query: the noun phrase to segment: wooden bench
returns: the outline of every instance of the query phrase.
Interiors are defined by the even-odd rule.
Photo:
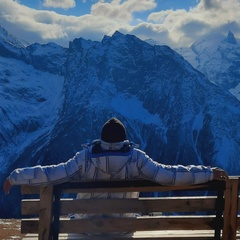
[[[121,235],[119,234],[113,237],[102,236],[75,238],[79,239],[156,239],[219,239],[230,240],[235,239],[236,224],[231,221],[231,214],[235,214],[232,208],[232,182],[212,181],[204,184],[188,186],[163,186],[150,181],[140,180],[135,181],[131,180],[125,180],[123,181],[85,182],[74,182],[51,186],[36,187],[28,186],[22,186],[21,189],[23,195],[22,206],[22,214],[25,218],[21,222],[21,233],[38,234],[38,239],[45,240],[59,239],[59,236],[66,236],[61,239],[67,239],[67,233],[86,233],[95,234],[101,232],[107,233],[116,232],[131,232],[132,234]],[[67,198],[66,195],[80,192],[139,192],[143,193],[150,192],[166,193],[171,195],[171,197],[142,197],[135,199],[77,199]],[[134,218],[95,218],[70,220],[66,217],[70,213],[102,214],[119,213],[132,213],[132,212],[141,214],[141,216]],[[185,195],[179,197],[180,193]]]

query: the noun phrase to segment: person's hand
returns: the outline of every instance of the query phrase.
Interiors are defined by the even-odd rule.
[[[222,180],[224,181],[228,179],[228,175],[227,172],[222,169],[218,168],[212,168],[213,172],[213,180]]]
[[[3,188],[5,193],[8,194],[9,194],[10,189],[12,186],[11,181],[10,183],[9,177],[7,177],[4,183],[4,184]]]

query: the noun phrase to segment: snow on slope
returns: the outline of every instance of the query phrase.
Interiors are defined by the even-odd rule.
[[[0,92],[1,96],[0,109],[0,120],[1,132],[5,137],[5,141],[1,142],[0,157],[0,163],[1,167],[0,171],[4,172],[8,165],[7,159],[16,159],[27,146],[32,142],[51,131],[55,123],[59,108],[62,103],[62,97],[63,77],[46,72],[42,72],[35,69],[30,65],[25,64],[24,62],[13,59],[4,58],[0,57]]]
[[[240,82],[236,87],[229,90],[229,92],[235,96],[236,96],[236,97],[240,102]]]
[[[150,114],[148,110],[143,107],[143,103],[142,102],[138,100],[136,96],[133,96],[127,97],[122,94],[119,94],[113,98],[111,103],[112,107],[118,111],[121,115],[125,115],[127,118],[132,119],[138,119],[145,123],[146,124],[154,124],[158,125],[161,123],[161,119],[160,119],[158,114]]]

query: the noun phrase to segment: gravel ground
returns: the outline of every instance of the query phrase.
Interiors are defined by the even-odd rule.
[[[0,239],[3,240],[10,240],[17,239],[15,240],[22,239],[24,235],[20,233],[20,219],[0,219]]]

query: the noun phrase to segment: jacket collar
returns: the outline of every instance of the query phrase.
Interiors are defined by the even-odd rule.
[[[129,144],[128,145],[131,143],[127,140],[121,142],[109,143],[102,140],[100,140],[100,143],[103,150],[118,150],[122,148],[125,144]]]
[[[139,146],[139,145],[129,141],[130,140],[121,141],[123,142],[109,143],[104,141],[100,139],[95,139],[97,140],[93,140],[92,143],[82,144],[82,147],[85,148],[91,147],[96,144],[100,144],[102,149],[105,150],[119,150],[125,145],[127,145],[138,148]]]

